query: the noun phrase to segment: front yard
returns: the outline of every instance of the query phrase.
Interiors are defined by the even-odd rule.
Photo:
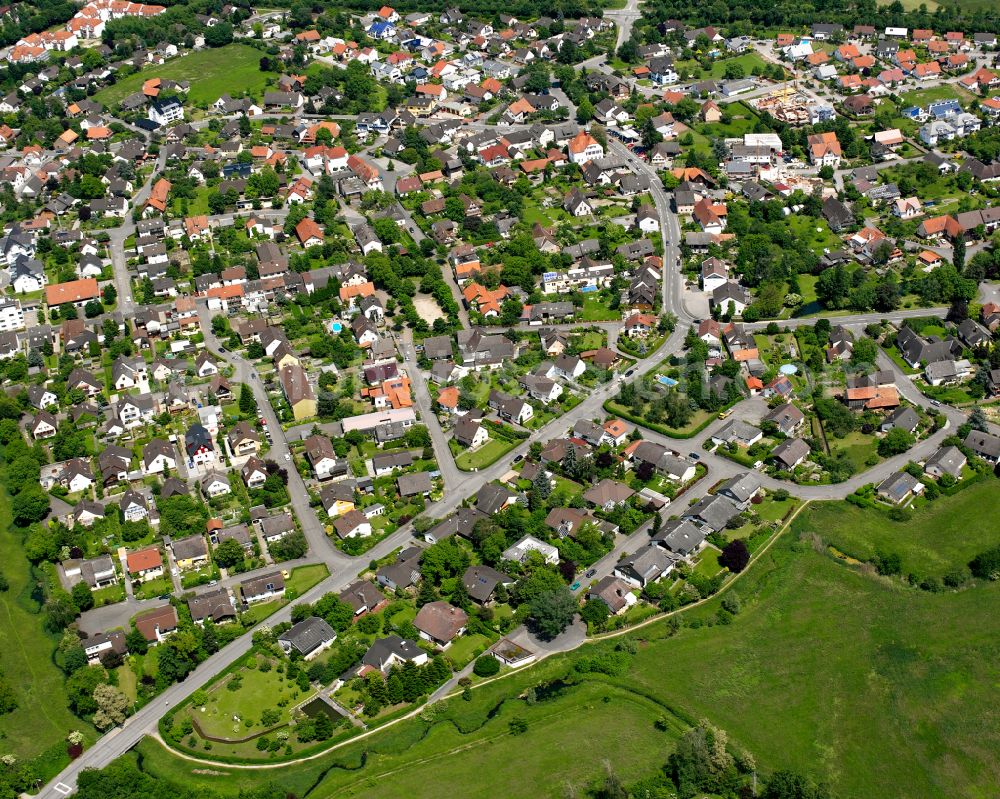
[[[476,450],[465,450],[455,443],[459,453],[455,460],[457,466],[464,471],[474,471],[492,464],[516,447],[518,442],[492,438]]]

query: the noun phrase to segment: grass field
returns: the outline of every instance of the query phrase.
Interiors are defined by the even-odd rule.
[[[286,595],[299,596],[327,577],[329,573],[328,567],[324,564],[314,564],[305,566],[299,566],[292,570],[286,584]]]
[[[824,249],[838,249],[842,244],[840,238],[830,230],[828,224],[825,219],[814,219],[809,217],[792,215],[787,221],[789,227],[798,239],[804,240],[817,256],[823,254]]]
[[[581,313],[581,318],[585,321],[612,321],[621,319],[621,312],[610,308],[606,302],[597,296],[585,295],[584,303]]]
[[[910,91],[900,95],[900,100],[904,109],[910,106],[923,106],[933,101],[951,99],[967,100],[968,99],[953,86],[949,84],[943,84],[938,86]]]
[[[472,471],[492,464],[512,449],[517,446],[517,442],[500,439],[490,439],[489,441],[477,449],[472,451],[466,450],[461,452],[456,458],[456,466],[464,471]]]
[[[939,577],[952,570],[966,565],[976,554],[1000,542],[1000,536],[990,514],[983,513],[982,509],[995,506],[998,483],[994,480],[987,480],[960,491],[953,496],[941,497],[925,506],[912,521],[904,523],[890,521],[885,516],[860,509],[845,502],[825,503],[811,507],[795,522],[799,528],[818,531],[825,542],[852,557],[867,561],[879,551],[898,553],[901,557],[903,574],[913,573],[921,577],[933,575]]]
[[[185,711],[195,719],[206,734],[214,737],[239,739],[262,731],[261,711],[270,708],[280,711],[279,723],[287,723],[291,717],[291,710],[306,700],[314,691],[303,694],[294,683],[288,681],[284,673],[278,673],[275,669],[265,672],[255,669],[243,668],[234,675],[210,688],[204,712],[199,708],[188,707]],[[240,689],[232,691],[225,685],[237,675],[241,678]],[[279,707],[278,702],[281,698],[289,701],[285,707]],[[250,720],[254,724],[248,728],[242,720]],[[234,716],[239,716],[240,722],[234,721]]]
[[[50,776],[65,764],[65,749],[62,743],[69,731],[76,729],[90,733],[89,727],[69,712],[63,675],[50,658],[56,642],[44,632],[39,604],[34,595],[36,583],[22,548],[20,534],[10,528],[10,499],[5,490],[0,487],[0,564],[10,587],[0,594],[0,666],[17,699],[17,709],[0,717],[0,749],[21,759],[37,758],[51,750],[40,765],[41,776]]]
[[[928,594],[860,574],[790,538],[774,547],[739,588],[745,609],[730,627],[685,631],[674,640],[638,652],[632,678],[696,718],[710,717],[768,768],[788,767],[811,771],[829,782],[835,796],[929,797],[977,797],[997,794],[1000,770],[992,754],[1000,744],[997,705],[987,698],[996,687],[996,639],[1000,625],[991,609],[1000,598],[1000,586],[992,584],[958,593]],[[663,663],[669,663],[671,679],[663,679]]]
[[[232,44],[222,48],[198,51],[140,71],[96,93],[93,99],[109,107],[113,107],[126,96],[140,90],[145,80],[156,77],[178,81],[186,80],[191,82],[188,99],[193,105],[210,104],[227,92],[236,97],[246,92],[257,98],[261,97],[269,79],[274,76],[259,71],[260,51],[244,45]]]
[[[304,797],[367,797],[406,796],[412,799],[438,799],[446,782],[449,798],[482,797],[484,775],[488,775],[491,792],[506,798],[564,797],[567,783],[580,789],[603,776],[603,760],[610,761],[622,777],[630,781],[661,766],[676,732],[658,732],[652,725],[665,711],[652,701],[611,685],[590,682],[551,699],[531,705],[512,698],[497,707],[497,694],[488,687],[476,692],[475,701],[453,708],[460,715],[451,723],[440,723],[429,727],[421,721],[407,722],[367,742],[346,747],[333,756],[281,770],[282,787]],[[213,770],[211,775],[195,773],[196,765],[174,759],[156,744],[146,740],[140,748],[144,770],[189,784],[231,791],[253,783],[253,772]],[[513,736],[507,725],[515,716],[527,721],[527,732]],[[263,780],[277,779],[279,774],[264,772]],[[513,679],[520,685],[525,680],[519,675]],[[361,752],[368,754],[362,767]]]
[[[205,768],[172,757],[151,740],[140,744],[143,769],[193,788],[222,788],[226,793],[281,778],[283,788],[301,797],[440,796],[445,784],[451,797],[480,796],[485,773],[498,796],[579,796],[608,762],[626,782],[663,765],[681,719],[707,718],[729,732],[731,742],[752,752],[762,773],[783,767],[811,773],[829,783],[833,796],[921,799],[980,799],[1000,792],[1000,708],[995,701],[998,651],[1000,584],[988,583],[957,592],[929,593],[846,566],[807,539],[786,532],[734,586],[743,608],[729,626],[713,625],[717,600],[684,614],[691,622],[672,638],[660,622],[633,634],[639,645],[624,676],[592,678],[533,705],[519,698],[527,688],[561,676],[578,656],[594,654],[592,647],[557,657],[473,691],[473,701],[451,700],[428,719],[416,718],[322,758],[274,773]],[[919,515],[896,535],[933,542],[940,527],[940,515]],[[842,504],[833,502],[795,526],[806,534],[846,517]],[[510,736],[508,721],[517,715],[528,723],[520,739]],[[667,717],[669,733],[656,732],[651,723]],[[942,504],[941,514],[962,512]],[[977,496],[961,497],[972,506]]]

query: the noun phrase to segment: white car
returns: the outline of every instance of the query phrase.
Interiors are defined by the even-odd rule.
[[[291,460],[290,453],[285,453],[284,458],[286,461],[290,461]]]

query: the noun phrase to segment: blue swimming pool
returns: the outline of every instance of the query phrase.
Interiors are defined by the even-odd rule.
[[[330,328],[333,333],[338,334],[342,331],[343,325],[339,322],[336,321],[331,323]]]
[[[598,286],[587,285],[580,288],[581,293],[592,293],[598,291]]]
[[[670,387],[676,386],[678,381],[666,376],[661,375],[657,377],[658,382],[665,386]]]
[[[778,368],[780,372],[785,375],[793,375],[797,373],[798,369],[797,365],[791,364],[785,364]]]

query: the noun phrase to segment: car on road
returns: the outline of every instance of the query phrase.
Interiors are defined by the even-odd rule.
[[[513,463],[517,463],[521,462],[524,458],[524,454],[519,454],[513,459]]]
[[[572,591],[577,591],[580,587],[581,583],[578,581],[573,583],[570,587],[571,592]]]
[[[941,405],[940,401],[936,400],[937,399],[933,399],[929,401],[932,406],[938,407]]]
[[[592,568],[585,573],[585,577],[590,578],[596,575],[598,569]]]
[[[700,460],[700,454],[692,451],[688,453],[689,457],[693,460],[697,461]]]
[[[227,353],[228,351],[225,347],[221,346],[218,348],[220,353]]]
[[[290,461],[291,459],[290,453],[285,453],[284,458],[286,461]]]
[[[626,371],[624,375],[626,377],[631,377],[635,370],[634,369],[630,369]]]

